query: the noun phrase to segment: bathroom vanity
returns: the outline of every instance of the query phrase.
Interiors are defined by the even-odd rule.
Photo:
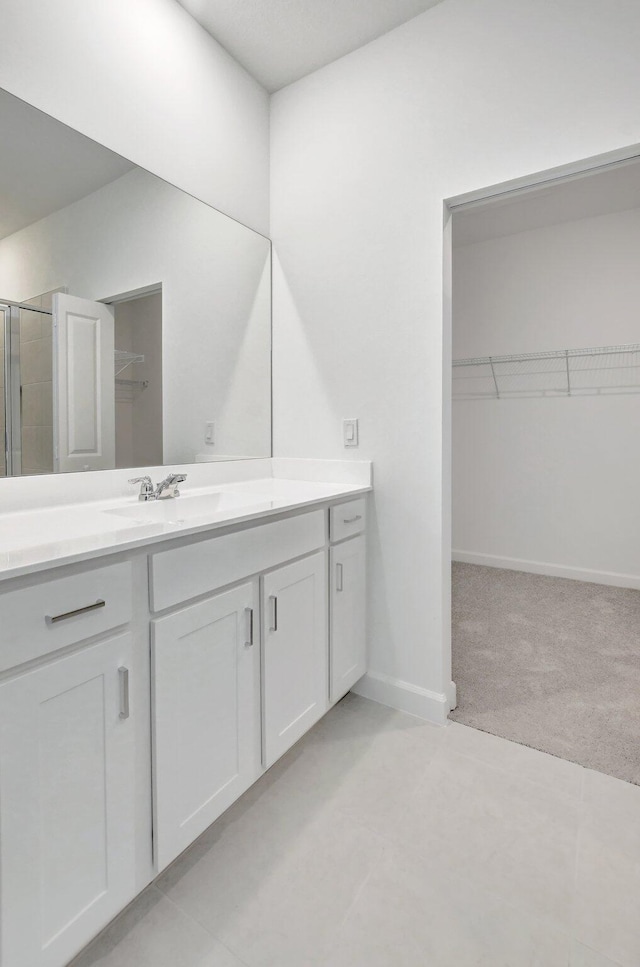
[[[0,514],[0,821],[1,963],[7,967],[61,967],[299,739],[365,672],[365,593],[367,492],[371,489],[370,464],[327,464],[326,483],[316,462],[316,479],[296,479],[282,461],[261,460],[240,462],[236,480],[229,464],[179,468],[191,475],[178,498],[143,504],[118,470],[112,474],[124,496],[106,498],[109,473],[102,476],[100,500]],[[71,491],[82,474],[66,478]]]
[[[272,460],[271,242],[256,232],[0,90],[0,116],[6,136],[24,153],[13,158],[15,171],[33,172],[5,188],[18,217],[0,242],[0,436],[0,643],[0,967],[62,967],[308,730],[365,672],[366,496],[372,481],[368,462]],[[47,205],[35,211],[31,203],[43,179],[51,189]],[[73,193],[52,176],[73,170]],[[61,144],[69,163],[59,164]]]

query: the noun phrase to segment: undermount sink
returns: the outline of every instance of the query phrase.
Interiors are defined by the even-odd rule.
[[[187,496],[143,502],[139,501],[134,505],[105,511],[105,513],[121,517],[136,523],[183,523],[191,520],[204,519],[240,507],[254,505],[261,502],[257,495],[244,494],[240,495],[227,492],[217,492],[209,494]]]

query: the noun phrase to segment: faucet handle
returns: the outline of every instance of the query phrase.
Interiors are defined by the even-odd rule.
[[[155,493],[156,499],[163,499],[176,497],[180,495],[178,488],[178,484],[186,480],[186,474],[176,473],[172,472],[163,480],[158,484]]]
[[[153,483],[151,479],[147,474],[143,476],[129,479],[129,484],[135,484],[140,483],[141,487],[138,499],[141,501],[147,501],[155,498],[155,495]]]

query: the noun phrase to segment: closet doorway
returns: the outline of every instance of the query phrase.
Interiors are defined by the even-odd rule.
[[[452,719],[640,784],[640,321],[640,159],[632,158],[519,191],[509,190],[479,202],[451,206],[453,371],[452,376],[452,661],[458,701]]]

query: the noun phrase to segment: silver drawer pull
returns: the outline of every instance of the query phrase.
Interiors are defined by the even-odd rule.
[[[122,666],[118,668],[119,684],[119,697],[120,707],[119,716],[122,720],[128,718],[130,713],[129,704],[129,671],[127,667]]]
[[[246,607],[245,610],[245,614],[247,622],[245,646],[253,646],[254,642],[254,615],[253,608]]]
[[[45,617],[46,624],[52,624],[79,615],[97,610],[105,607],[106,603],[104,600],[97,600],[95,603],[61,614],[53,616],[47,615]]]
[[[336,588],[337,592],[343,592],[343,565],[340,563],[336,563]]]
[[[356,522],[362,519],[362,515],[355,515],[355,516],[348,518],[343,518],[343,523],[348,524]]]
[[[269,630],[270,632],[274,632],[278,630],[278,601],[277,596],[273,595],[269,596],[269,601],[271,608],[271,620]]]

